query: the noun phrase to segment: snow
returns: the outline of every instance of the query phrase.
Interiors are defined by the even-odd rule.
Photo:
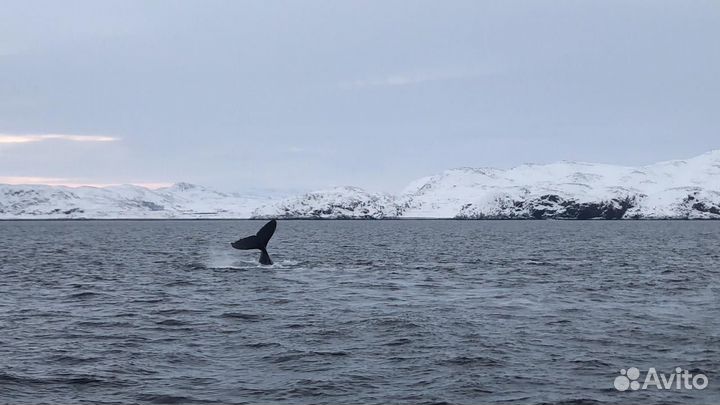
[[[580,162],[561,162],[544,165],[522,165],[508,170],[490,169],[454,169],[416,181],[406,188],[399,198],[408,207],[402,215],[406,217],[453,217],[472,206],[476,214],[491,216],[503,211],[501,202],[527,202],[545,195],[556,195],[582,203],[600,202],[629,197],[637,198],[640,206],[634,209],[634,213],[645,218],[683,217],[686,213],[681,210],[682,200],[693,193],[699,193],[699,198],[718,204],[717,194],[720,189],[720,150],[710,152],[688,160],[677,160],[639,167],[630,167]]]
[[[198,185],[179,183],[166,188],[152,189],[131,185],[104,187],[72,187],[33,185],[0,185],[0,219],[45,218],[243,218],[258,217],[303,218],[543,218],[720,218],[720,149],[690,159],[667,161],[645,166],[634,167],[566,161],[543,165],[527,164],[504,170],[491,168],[457,168],[413,181],[397,195],[374,193],[355,187],[338,187],[290,196],[275,192],[252,190],[242,194],[220,192]]]
[[[0,185],[0,219],[51,218],[234,218],[248,218],[255,208],[269,201],[269,199],[255,196],[249,197],[233,194],[224,194],[198,186],[179,183],[168,188],[152,189],[131,185],[101,187],[77,187],[25,185]]]
[[[328,190],[322,190],[284,199],[261,207],[254,211],[254,216],[265,218],[269,217],[284,218],[335,218],[378,218],[397,217],[399,213],[392,196],[385,194],[371,193],[356,187],[336,187]]]

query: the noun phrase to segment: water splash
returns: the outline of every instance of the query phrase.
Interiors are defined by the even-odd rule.
[[[212,269],[242,269],[258,265],[257,258],[247,255],[239,256],[237,253],[230,250],[214,248],[209,250],[203,264],[205,268]]]

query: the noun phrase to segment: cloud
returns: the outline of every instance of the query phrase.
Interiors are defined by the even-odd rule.
[[[74,142],[110,142],[119,141],[119,138],[102,135],[85,135],[63,134],[0,134],[0,144],[19,144],[41,142],[49,140],[56,140]]]
[[[287,148],[287,151],[292,154],[299,154],[297,155],[306,154],[324,155],[331,154],[336,154],[337,150],[333,148],[325,147],[318,147],[314,146],[310,148],[292,145]]]
[[[436,80],[440,80],[436,77],[424,74],[410,74],[406,75],[394,75],[382,78],[363,79],[341,84],[341,87],[353,89],[371,87],[387,87],[411,85]]]
[[[40,177],[20,176],[0,176],[0,184],[12,184],[16,185],[21,184],[52,184],[60,182],[65,182],[69,179],[59,178]]]
[[[0,184],[19,185],[41,185],[56,186],[79,187],[104,187],[117,186],[127,184],[145,187],[151,189],[156,189],[170,186],[174,183],[162,182],[135,182],[101,183],[89,181],[84,181],[81,179],[46,177],[20,176],[0,176]]]
[[[394,87],[415,85],[429,82],[433,82],[451,80],[468,79],[480,76],[480,73],[468,71],[440,71],[436,72],[422,72],[398,74],[388,76],[380,78],[372,78],[340,83],[340,87],[344,89],[358,89],[372,87]]]

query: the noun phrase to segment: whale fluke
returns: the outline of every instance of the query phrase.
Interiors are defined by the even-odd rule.
[[[231,246],[236,249],[245,250],[258,249],[262,252],[259,261],[262,265],[271,265],[273,263],[266,249],[268,243],[275,231],[277,224],[276,220],[273,219],[266,224],[254,235],[243,238],[231,243]]]

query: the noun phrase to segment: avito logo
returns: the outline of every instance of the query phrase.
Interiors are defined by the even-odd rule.
[[[662,373],[658,373],[655,368],[649,368],[641,385],[640,380],[641,375],[640,370],[634,366],[629,368],[620,370],[620,376],[617,376],[614,381],[614,387],[619,391],[646,389],[653,386],[657,389],[664,389],[668,390],[673,389],[679,390],[686,389],[690,390],[693,389],[701,390],[707,387],[709,382],[707,376],[699,373],[694,375],[687,370],[677,367],[674,373],[667,375]]]

